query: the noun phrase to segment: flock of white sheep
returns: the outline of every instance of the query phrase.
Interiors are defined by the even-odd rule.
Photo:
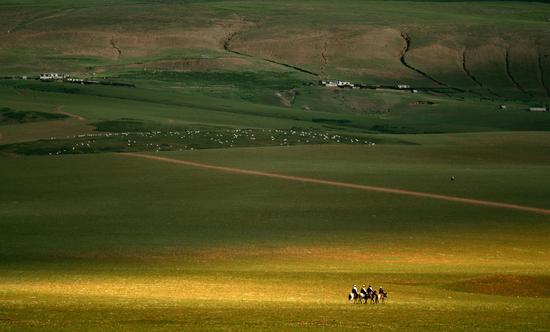
[[[222,148],[260,146],[283,146],[313,144],[359,144],[372,146],[376,144],[365,137],[340,134],[316,130],[296,129],[285,130],[277,129],[188,129],[190,130],[166,131],[126,132],[93,133],[71,136],[61,139],[51,137],[51,145],[48,154],[53,155],[115,151],[121,152],[126,151],[166,151],[189,150],[211,148]]]

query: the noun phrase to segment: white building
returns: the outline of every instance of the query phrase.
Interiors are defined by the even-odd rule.
[[[322,81],[322,84],[327,87],[338,87],[338,83],[334,81]]]
[[[346,87],[350,88],[354,88],[355,86],[356,85],[348,81],[339,81],[341,80],[335,81],[326,81],[324,80],[320,82],[320,84],[326,87],[333,87],[346,88]]]
[[[44,73],[40,75],[40,80],[45,81],[50,81],[59,80],[63,79],[63,76],[57,73]]]
[[[354,84],[350,83],[352,82],[346,81],[338,81],[337,84],[338,87],[354,87]]]
[[[71,78],[69,77],[65,79],[68,82],[74,83],[78,83],[83,84],[85,80],[77,78]]]
[[[545,107],[530,107],[529,110],[531,112],[546,112],[549,110]]]

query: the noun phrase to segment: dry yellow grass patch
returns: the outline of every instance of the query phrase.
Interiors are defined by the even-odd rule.
[[[321,52],[328,33],[321,31],[302,30],[297,31],[279,28],[265,31],[260,35],[247,36],[237,35],[231,43],[232,49],[237,51],[258,57],[290,63],[295,65],[302,64],[321,65]]]
[[[226,276],[221,272],[215,275],[209,274],[202,274],[193,276],[185,275],[170,277],[115,277],[105,276],[99,277],[83,276],[71,277],[63,279],[55,279],[35,281],[11,282],[0,282],[0,291],[6,293],[16,293],[39,296],[103,297],[109,297],[129,299],[143,299],[165,301],[183,301],[188,300],[211,301],[244,301],[327,302],[342,300],[341,290],[336,292],[324,288],[324,298],[317,297],[310,284],[305,282],[292,282],[271,278],[267,279],[259,277],[251,278],[234,277],[234,275]]]
[[[466,265],[480,265],[489,263],[494,259],[443,251],[437,248],[405,249],[374,247],[357,249],[338,247],[303,247],[295,246],[273,247],[252,247],[222,247],[199,249],[186,249],[175,247],[152,250],[133,250],[114,252],[82,252],[60,253],[53,258],[68,258],[95,261],[128,262],[139,262],[155,264],[188,264],[202,266],[218,266],[231,267],[238,270],[256,269],[268,267],[278,270],[345,271],[363,270],[367,265],[393,266],[439,265],[443,266]]]
[[[195,49],[223,51],[223,45],[225,40],[230,33],[244,28],[249,25],[240,20],[234,19],[215,21],[209,26],[200,27],[158,28],[144,31],[136,29],[131,30],[73,27],[69,29],[62,29],[55,27],[39,30],[23,30],[16,33],[0,35],[0,41],[5,49],[31,48],[36,49],[43,48],[67,56],[85,56],[117,59],[121,50],[120,58],[131,57],[144,57],[158,54],[164,51],[173,50]],[[56,42],[63,39],[63,43]]]
[[[499,39],[492,42],[488,41],[485,45],[474,48],[469,48],[467,56],[470,61],[469,67],[480,67],[489,64],[496,64],[502,66],[503,73],[505,69],[505,48]]]
[[[66,31],[60,30],[21,34],[10,44],[13,48],[31,45],[38,48],[51,46],[52,41],[57,39],[64,40],[64,43],[57,46],[54,50],[66,56],[96,56],[108,58],[118,58],[118,52],[113,47],[111,41],[113,41],[121,51],[121,58],[128,57],[141,57],[154,55],[166,50],[175,49],[202,49],[221,50],[220,46],[226,34],[225,28],[220,27],[212,27],[184,30],[172,30],[148,32],[116,32],[96,30],[74,31],[76,30]]]
[[[461,60],[459,50],[439,44],[433,44],[431,45],[412,49],[407,55],[407,60],[413,64],[417,64],[421,67],[423,65],[430,69],[431,72],[436,71],[442,72],[457,71],[461,71]]]
[[[399,30],[388,28],[379,28],[363,25],[328,30],[314,29],[296,31],[292,29],[280,27],[267,29],[263,29],[261,34],[257,33],[244,33],[236,36],[232,43],[232,47],[236,50],[259,57],[297,65],[309,65],[312,70],[319,71],[321,75],[331,77],[346,77],[369,76],[393,78],[407,78],[415,75],[401,65],[399,59],[404,43]]]
[[[168,70],[175,71],[185,71],[210,70],[214,69],[221,70],[235,70],[247,68],[252,69],[258,67],[251,61],[243,58],[227,57],[222,58],[208,59],[199,59],[201,58],[193,59],[169,60],[164,60],[148,62],[146,65],[148,69]]]

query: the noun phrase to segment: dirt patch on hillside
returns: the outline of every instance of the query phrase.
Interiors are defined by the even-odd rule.
[[[550,276],[536,276],[514,275],[492,275],[490,276],[482,276],[457,282],[447,285],[447,288],[451,290],[473,293],[478,293],[492,295],[531,297],[537,297],[550,298]]]
[[[489,64],[496,63],[504,70],[505,64],[505,54],[506,48],[500,40],[489,40],[484,45],[477,47],[473,47],[469,48],[469,59],[471,59],[472,64],[479,65]]]
[[[351,43],[349,43],[345,40],[340,40],[340,44],[348,44],[348,48],[356,50],[357,56],[362,55],[372,58],[377,58],[381,59],[392,58],[396,63],[398,60],[402,46],[401,42],[401,38],[399,30],[390,28],[376,29],[371,29],[367,28],[367,32],[363,33],[357,37],[350,39]],[[362,27],[360,31],[364,31],[366,27]],[[336,49],[335,52],[339,52]]]
[[[399,30],[388,28],[382,29],[365,25],[356,25],[327,30],[321,29],[302,30],[298,31],[285,27],[262,28],[261,32],[249,33],[244,33],[232,41],[233,50],[261,58],[275,60],[299,66],[316,66],[322,78],[332,78],[341,77],[356,78],[360,76],[371,77],[388,77],[392,79],[413,76],[400,66],[399,56],[403,45]]]
[[[279,101],[283,106],[288,107],[292,107],[295,101],[297,95],[297,91],[293,89],[289,90],[280,92],[276,92],[275,95],[279,100]]]
[[[225,58],[205,59],[197,58],[191,59],[169,60],[164,60],[149,62],[145,63],[148,69],[179,71],[194,71],[218,69],[219,70],[236,70],[248,67],[252,68],[255,65],[249,60],[240,58],[224,57]],[[127,67],[139,67],[144,65],[130,65]]]
[[[378,75],[382,76],[386,75],[398,77],[403,75],[407,76],[408,73],[400,68],[399,58],[402,45],[400,34],[398,30],[389,28],[379,29],[374,29],[371,27],[363,26],[351,31],[342,31],[332,35],[328,56],[330,57],[331,61],[329,68],[338,72],[352,72],[356,70],[369,70],[371,73],[365,73],[366,77],[374,72],[379,71]],[[355,31],[364,31],[358,36]]]
[[[31,46],[35,48],[51,48],[51,45],[56,45],[55,51],[66,56],[96,56],[116,59],[122,56],[127,57],[138,57],[149,56],[173,49],[212,50],[221,51],[223,42],[227,32],[225,27],[218,25],[209,27],[182,29],[170,29],[153,31],[115,31],[97,29],[91,30],[80,30],[76,29],[68,30],[49,30],[20,33],[14,38],[4,40],[6,48],[27,48]],[[64,40],[62,44],[58,44],[57,40]]]
[[[538,49],[535,43],[523,42],[517,42],[510,46],[508,50],[511,71],[517,81],[527,94],[542,96],[546,95],[544,74],[539,61],[539,54]]]
[[[550,50],[547,49],[545,50],[538,45],[537,58],[537,65],[539,69],[539,78],[547,96],[550,97],[550,81],[549,77],[550,61]]]
[[[509,49],[508,47],[505,51],[505,55],[506,73],[509,79],[519,91],[520,91],[524,94],[529,95],[529,94],[522,86],[512,71],[511,66],[511,58]]]
[[[441,77],[453,77],[453,83],[459,83],[464,84],[467,80],[462,70],[462,59],[460,50],[439,44],[432,44],[430,45],[421,47],[410,50],[407,54],[407,61],[420,68],[424,69],[428,72],[429,76],[434,76],[437,80]]]
[[[325,33],[317,31],[294,31],[279,28],[266,30],[263,34],[256,34],[252,36],[242,35],[237,39],[233,40],[232,45],[233,50],[254,56],[263,59],[276,60],[295,65],[306,64],[319,63],[319,55],[323,52],[326,39]]]
[[[386,81],[391,82],[399,82],[403,80],[406,81],[414,78],[412,71],[406,72],[402,71],[399,69],[389,71],[385,69],[381,68],[354,68],[346,65],[336,66],[336,65],[331,68],[331,72],[335,73],[344,77],[351,77],[354,79],[363,79],[363,77],[369,77],[382,78]]]
[[[425,70],[421,69],[416,65],[412,65],[410,61],[408,56],[411,50],[412,40],[409,34],[405,32],[401,32],[401,36],[403,40],[404,44],[400,57],[400,62],[407,68],[413,71],[422,76],[426,79],[438,85],[447,86],[446,84],[439,80],[434,77],[431,73],[427,73]],[[430,48],[438,48],[436,47],[430,46]]]

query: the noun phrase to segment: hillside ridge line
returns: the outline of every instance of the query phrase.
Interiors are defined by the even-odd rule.
[[[250,58],[260,59],[261,60],[295,70],[304,73],[314,76],[319,76],[319,74],[300,67],[296,66],[290,64],[277,61],[244,53],[237,51],[231,48],[231,43],[233,39],[237,36],[237,32],[232,32],[234,33],[230,33],[224,42],[223,45],[224,50],[230,53]]]
[[[505,65],[506,73],[511,82],[515,85],[517,89],[521,91],[524,94],[531,96],[531,94],[526,91],[514,77],[512,74],[511,69],[510,58],[509,49],[505,49]]]
[[[434,199],[444,201],[454,202],[472,205],[484,206],[528,212],[545,215],[550,215],[550,209],[546,209],[519,205],[454,196],[406,190],[393,188],[365,185],[343,182],[288,175],[245,169],[213,165],[184,160],[170,158],[138,153],[122,153],[121,155],[153,160],[205,169],[238,174],[242,174],[267,177],[277,179],[300,182],[334,186],[335,187],[355,189],[366,191],[378,192],[401,195]]]
[[[411,39],[409,35],[405,32],[401,32],[401,37],[405,43],[400,56],[400,62],[406,67],[414,71],[429,80],[441,86],[446,86],[448,85],[436,79],[430,75],[423,71],[409,64],[406,60],[406,56],[410,49],[411,41]]]

